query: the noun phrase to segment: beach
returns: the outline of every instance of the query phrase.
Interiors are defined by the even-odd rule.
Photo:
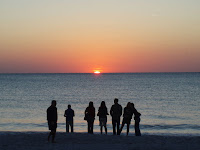
[[[120,135],[120,136],[107,135],[93,134],[93,135],[85,133],[70,133],[58,132],[56,136],[56,143],[52,143],[47,141],[48,132],[0,132],[0,149],[3,150],[33,150],[31,149],[52,150],[56,149],[63,150],[103,150],[111,149],[120,150],[160,150],[200,150],[200,136],[175,136],[153,135],[145,135],[140,137]]]

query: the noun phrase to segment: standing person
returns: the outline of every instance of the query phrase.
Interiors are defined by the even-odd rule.
[[[51,131],[48,136],[48,140],[49,142],[51,135],[52,137],[52,143],[55,143],[54,139],[55,139],[57,124],[58,115],[57,114],[56,101],[54,100],[52,100],[51,105],[47,110],[47,118],[49,130],[51,130]]]
[[[75,110],[71,109],[71,105],[68,105],[68,109],[66,111],[65,109],[64,117],[66,117],[66,132],[69,133],[69,125],[71,127],[71,131],[73,134],[73,117],[75,116],[74,111]]]
[[[120,134],[125,124],[127,124],[127,136],[129,132],[129,128],[131,121],[133,113],[133,111],[132,106],[130,102],[128,102],[126,107],[124,108],[123,119],[122,124],[120,130]]]
[[[134,117],[135,123],[135,136],[141,136],[140,127],[139,129],[140,118],[141,114],[138,112],[134,106],[134,103],[131,103],[132,105]]]
[[[105,129],[105,131],[106,135],[107,133],[107,125],[106,127],[107,121],[107,115],[109,115],[107,109],[105,102],[106,101],[102,101],[98,111],[97,116],[99,116],[99,119],[100,131],[102,135],[103,125]]]
[[[119,103],[118,105],[118,100],[116,97],[114,100],[114,106],[113,104],[110,110],[110,114],[112,117],[113,132],[113,135],[116,135],[116,123],[117,125],[117,135],[121,134],[120,133],[119,129],[120,123],[120,118],[122,114],[122,107]]]
[[[89,106],[86,108],[85,113],[85,120],[87,120],[88,126],[88,133],[93,134],[93,128],[95,117],[95,109],[93,105],[93,102],[89,102]]]

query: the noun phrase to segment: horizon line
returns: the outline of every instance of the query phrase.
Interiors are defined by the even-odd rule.
[[[11,73],[0,73],[1,74],[95,74],[92,72],[84,72],[86,73],[82,72],[62,72],[64,73],[60,72],[61,73],[57,72],[15,72],[17,73],[13,72],[9,72]],[[136,73],[135,74],[139,73],[137,74],[142,73],[200,73],[200,72],[193,72],[189,71],[191,72],[103,72],[99,74],[126,74],[131,73],[129,74],[134,73],[132,74]]]

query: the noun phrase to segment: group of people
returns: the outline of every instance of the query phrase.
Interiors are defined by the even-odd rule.
[[[135,126],[135,135],[137,136],[141,136],[141,135],[139,127],[140,118],[141,114],[136,110],[133,103],[128,102],[126,107],[124,108],[122,124],[120,128],[120,118],[122,115],[122,107],[119,103],[118,105],[118,99],[116,98],[114,99],[114,103],[112,106],[110,110],[110,114],[112,118],[113,134],[116,135],[120,135],[125,124],[127,124],[127,136],[129,132],[129,127],[133,116],[134,114]],[[99,119],[100,131],[102,135],[103,127],[104,127],[106,135],[107,133],[107,128],[106,123],[107,125],[107,119],[108,111],[106,106],[105,101],[102,101],[100,106],[98,110],[97,116],[99,116]],[[93,105],[93,102],[90,102],[88,107],[87,107],[85,111],[85,115],[84,120],[86,120],[88,123],[88,133],[93,133],[93,126],[95,118],[95,109]],[[116,130],[117,128],[117,132]]]
[[[131,120],[134,114],[135,126],[135,135],[137,136],[141,136],[140,130],[139,128],[140,118],[141,114],[135,108],[133,103],[128,102],[126,107],[124,108],[123,117],[122,123],[120,128],[120,118],[122,115],[122,106],[118,103],[118,99],[116,98],[114,99],[114,103],[112,106],[110,110],[110,114],[112,118],[113,134],[114,135],[120,135],[125,124],[127,124],[127,133],[126,133],[128,136]],[[48,140],[49,142],[51,135],[52,137],[52,142],[54,142],[56,132],[57,124],[57,118],[58,120],[57,113],[56,102],[57,101],[53,100],[50,107],[47,110],[47,117],[49,129],[51,131],[48,136]],[[105,130],[106,135],[107,133],[107,117],[109,114],[106,105],[105,101],[102,101],[100,106],[98,110],[97,116],[99,116],[99,123],[101,135],[103,132],[103,126]],[[94,102],[89,102],[89,106],[85,109],[85,113],[84,120],[86,120],[88,125],[88,133],[93,134],[93,129],[95,117],[95,109],[93,103]],[[71,127],[71,132],[73,132],[73,118],[75,115],[74,111],[71,107],[71,105],[68,105],[68,109],[64,111],[64,117],[66,117],[66,132],[69,132],[69,127]]]

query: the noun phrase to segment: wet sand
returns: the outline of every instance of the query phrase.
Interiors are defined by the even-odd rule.
[[[149,135],[145,135],[140,137],[130,136],[125,136],[123,135],[119,136],[107,135],[93,134],[93,135],[85,133],[75,133],[71,134],[63,133],[57,133],[56,138],[56,143],[52,143],[47,141],[48,132],[0,132],[0,149],[3,150],[41,150],[56,150],[54,149],[63,150],[106,150],[110,149],[119,150],[200,150],[200,136],[165,136]]]

